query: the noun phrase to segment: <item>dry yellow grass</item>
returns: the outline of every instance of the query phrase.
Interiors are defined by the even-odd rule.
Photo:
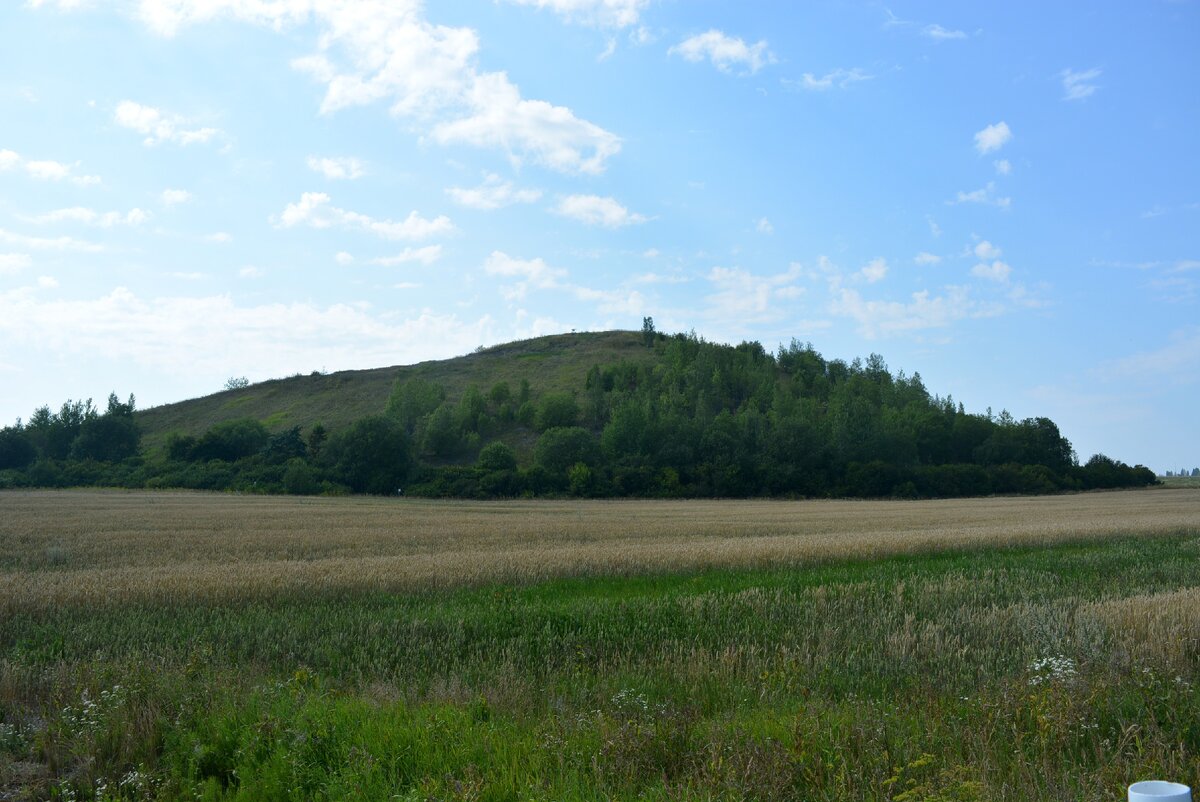
[[[583,574],[629,574],[722,567],[757,567],[987,546],[1042,545],[1097,538],[1200,530],[1200,490],[1173,489],[1042,497],[919,501],[613,501],[441,502],[400,499],[256,497],[174,492],[29,491],[0,493],[0,612],[59,605],[121,603],[136,601],[232,600],[297,593],[419,590],[500,581],[528,581]]]

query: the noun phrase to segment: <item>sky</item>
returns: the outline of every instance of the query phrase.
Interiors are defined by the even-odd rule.
[[[928,389],[973,411],[1054,418],[1083,460],[1098,452],[1161,472],[1200,465],[1200,139],[1200,1],[975,3],[616,0],[18,0],[0,4],[0,422],[9,423],[45,404],[134,393],[141,408],[217,392],[231,376],[257,381],[300,373],[379,367],[463,355],[483,346],[551,333],[640,327],[646,315],[664,332],[692,331],[712,342],[810,343],[829,359],[881,354],[893,371],[919,372]]]

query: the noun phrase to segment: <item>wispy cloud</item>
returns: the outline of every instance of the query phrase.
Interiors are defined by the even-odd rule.
[[[22,167],[32,179],[46,181],[60,181],[67,180],[80,186],[89,186],[101,183],[100,177],[93,175],[76,175],[75,170],[79,165],[79,161],[72,165],[53,160],[26,159],[13,150],[0,150],[0,173]]]
[[[336,228],[364,231],[388,240],[419,240],[450,232],[454,228],[449,218],[443,215],[433,219],[423,218],[415,209],[403,221],[381,220],[356,212],[345,210],[331,205],[329,195],[322,193],[304,193],[299,201],[289,205],[274,221],[278,226],[286,228],[302,225],[317,229]]]
[[[536,202],[543,195],[540,189],[518,189],[510,181],[505,181],[498,175],[488,174],[481,185],[473,188],[451,187],[445,191],[455,202],[464,207],[481,210],[494,210],[516,204],[524,204]]]
[[[649,6],[651,0],[508,0],[508,2],[550,10],[570,21],[599,27],[622,28],[638,25],[642,11]]]
[[[105,250],[101,244],[76,239],[69,237],[45,238],[28,236],[3,229],[0,229],[0,242],[32,250],[63,251],[70,251],[96,253]]]
[[[504,72],[483,72],[477,68],[478,34],[471,28],[432,24],[425,18],[422,3],[387,0],[362,0],[353,4],[341,2],[242,2],[238,0],[146,0],[122,5],[156,34],[171,37],[184,27],[227,17],[275,30],[310,28],[315,31],[316,51],[291,61],[292,68],[307,74],[326,89],[319,109],[326,115],[351,107],[386,103],[394,115],[407,118],[439,144],[470,146],[504,151],[514,163],[533,162],[564,173],[600,173],[621,147],[620,137],[576,115],[570,108],[525,98]],[[196,127],[182,118],[127,100],[116,119],[144,135],[148,144],[171,140],[180,144],[209,140],[220,133],[214,128]],[[546,0],[546,7],[583,13],[589,5],[599,14],[608,6],[618,21],[630,18],[627,12],[640,6],[636,0],[619,1]]]
[[[0,275],[12,275],[22,271],[28,268],[33,264],[33,260],[28,254],[20,253],[0,253]]]
[[[1002,121],[996,124],[990,125],[975,133],[974,138],[976,150],[982,155],[998,150],[1010,141],[1013,135],[1006,122]]]
[[[977,277],[1001,283],[1007,283],[1011,273],[1011,267],[1006,263],[998,259],[988,263],[980,263],[975,265],[971,270],[971,274]]]
[[[926,26],[922,30],[922,34],[927,37],[936,41],[957,40],[965,39],[968,37],[967,33],[961,30],[954,30],[945,28],[939,24],[931,24]]]
[[[874,77],[859,68],[847,69],[839,68],[818,77],[811,73],[804,73],[799,81],[788,79],[783,79],[783,84],[789,88],[796,88],[811,91],[826,91],[834,88],[845,89],[857,82],[870,80]]]
[[[102,228],[109,228],[120,225],[133,226],[141,225],[150,219],[150,214],[136,207],[123,214],[119,212],[108,212],[102,213],[86,207],[71,207],[56,210],[35,216],[20,216],[23,221],[40,225],[46,225],[67,222],[75,222]]]
[[[186,118],[126,99],[119,103],[114,114],[114,120],[118,125],[144,135],[143,144],[152,147],[166,142],[184,146],[207,143],[222,135],[220,129],[209,127],[196,127]]]
[[[432,245],[419,248],[406,248],[401,252],[392,256],[371,259],[369,263],[384,266],[393,266],[416,262],[426,265],[436,262],[442,256],[442,245]]]
[[[833,314],[848,317],[857,322],[859,333],[867,339],[916,332],[927,329],[944,328],[973,314],[976,308],[965,287],[946,287],[943,295],[933,295],[928,289],[912,293],[908,302],[864,299],[855,289],[840,288],[829,306]]]
[[[876,283],[885,278],[888,272],[888,266],[886,260],[882,258],[876,258],[871,261],[860,270],[856,275],[860,278],[868,283]]]
[[[648,218],[640,214],[632,212],[611,197],[604,197],[593,195],[571,195],[562,199],[554,209],[555,213],[589,225],[594,225],[610,228],[618,228],[646,222]]]
[[[985,187],[971,191],[959,191],[954,200],[947,202],[952,205],[961,204],[973,204],[992,205],[1006,210],[1011,207],[1011,197],[998,197],[995,193],[995,182],[989,182]]]
[[[326,157],[308,156],[307,163],[309,169],[322,175],[329,180],[352,180],[362,177],[366,174],[364,161],[354,157]]]
[[[189,202],[193,197],[192,193],[186,190],[169,188],[162,191],[160,195],[160,200],[163,205],[169,207],[178,205]]]
[[[670,48],[668,54],[678,55],[691,62],[699,62],[707,59],[718,69],[724,72],[731,72],[734,67],[741,67],[745,74],[754,74],[767,65],[777,60],[764,39],[750,46],[743,39],[730,36],[717,29],[712,29],[704,33],[693,36]]]
[[[1093,82],[1103,73],[1100,68],[1092,68],[1078,73],[1068,67],[1059,73],[1064,93],[1062,99],[1069,101],[1082,100],[1094,94],[1099,87]]]

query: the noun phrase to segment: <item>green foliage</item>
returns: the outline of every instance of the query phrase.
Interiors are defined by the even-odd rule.
[[[286,462],[294,458],[304,458],[307,454],[307,447],[300,433],[300,427],[296,426],[276,434],[270,435],[262,453],[269,462],[278,463]]]
[[[325,461],[330,465],[333,476],[355,492],[388,495],[396,493],[408,478],[412,460],[410,439],[397,422],[386,416],[371,416],[358,421],[348,429],[332,436],[325,451]]]
[[[999,548],[773,569],[578,578],[420,593],[274,593],[247,604],[166,597],[152,602],[43,610],[0,617],[0,770],[15,798],[270,800],[695,800],[956,802],[1119,798],[1131,777],[1194,778],[1200,744],[1200,670],[1186,638],[1167,643],[1146,632],[1164,654],[1138,653],[1128,626],[1108,627],[1097,613],[1147,601],[1146,588],[1181,599],[1200,583],[1193,532],[1031,549]],[[40,570],[52,576],[63,568],[50,559]],[[1180,615],[1179,634],[1193,622]]]
[[[515,451],[508,445],[498,440],[487,445],[481,450],[476,464],[479,469],[486,471],[514,471],[517,467],[517,457]]]
[[[25,432],[23,428],[13,427],[0,428],[0,470],[7,469],[23,469],[29,466],[37,457],[37,450],[30,438]]]
[[[539,432],[558,427],[570,427],[577,424],[579,416],[579,407],[573,395],[566,393],[548,393],[542,397],[537,407],[534,422],[535,427]]]
[[[417,377],[396,381],[385,407],[385,414],[395,419],[410,435],[414,433],[420,421],[436,409],[444,402],[446,395],[444,388],[440,384]]]
[[[578,462],[586,466],[594,465],[599,459],[600,451],[595,438],[589,431],[580,427],[558,427],[546,430],[539,438],[535,447],[534,457],[536,464],[553,474],[563,474]]]
[[[294,495],[312,495],[320,492],[321,486],[318,480],[317,473],[312,466],[299,457],[294,457],[287,462],[282,478],[282,484],[284,492]]]
[[[197,461],[221,460],[230,462],[259,453],[267,446],[270,436],[265,426],[255,419],[242,418],[215,425],[199,438],[188,459]]]
[[[755,341],[728,346],[709,343],[693,334],[661,335],[646,317],[641,349],[636,332],[550,337],[486,349],[464,361],[376,372],[390,382],[383,414],[415,445],[411,459],[422,472],[414,490],[442,496],[457,488],[468,497],[569,492],[581,495],[749,497],[921,497],[1054,492],[1155,484],[1153,473],[1099,455],[1080,467],[1070,443],[1051,419],[970,414],[950,397],[930,395],[919,374],[892,373],[880,354],[849,362],[824,359],[810,344],[793,341],[773,355]],[[139,426],[134,426],[133,399],[124,405],[113,396],[103,415],[87,402],[68,401],[57,413],[42,406],[24,426],[0,435],[0,468],[21,473],[6,482],[105,483],[152,482],[156,486],[220,486],[282,493],[282,466],[299,457],[314,467],[317,479],[362,488],[361,476],[351,482],[323,472],[339,461],[327,458],[326,428],[315,422],[305,439],[299,428],[268,430],[313,414],[297,412],[309,396],[269,409],[260,405],[284,388],[263,384],[222,400],[221,412],[258,410],[258,416],[221,421],[202,432],[185,428],[159,434],[147,450],[153,457],[137,468],[117,468],[138,452]],[[340,387],[355,402],[322,407],[322,415],[336,415],[343,433],[364,416],[346,417],[357,402],[357,385],[374,373],[297,376],[316,396]],[[491,468],[479,449],[497,439],[509,445],[513,458]],[[173,463],[214,461],[229,463],[230,469],[185,469]],[[580,355],[592,353],[601,358],[585,367]],[[588,470],[568,474],[578,462]],[[534,466],[518,472],[516,462]]]

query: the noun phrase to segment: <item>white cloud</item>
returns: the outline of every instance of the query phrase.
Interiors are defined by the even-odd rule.
[[[594,26],[622,28],[636,25],[639,21],[641,12],[649,5],[649,0],[508,0],[519,5],[534,6],[540,9],[548,9],[571,21],[575,21]]]
[[[485,261],[483,268],[487,275],[516,280],[513,284],[503,287],[503,295],[507,301],[516,302],[524,300],[530,290],[555,290],[568,293],[581,301],[595,304],[598,311],[607,314],[640,315],[645,308],[645,298],[636,291],[623,288],[611,290],[599,290],[567,282],[567,270],[551,267],[541,258],[524,260],[512,257],[502,251],[494,251]]]
[[[321,174],[326,178],[332,180],[351,180],[359,178],[365,175],[365,165],[360,159],[353,157],[323,157],[309,156],[306,163],[310,169]]]
[[[627,280],[629,284],[678,284],[687,283],[691,280],[683,275],[677,273],[671,274],[666,274],[651,272],[637,275]]]
[[[930,230],[931,235],[936,238],[941,236],[942,230],[936,221],[932,216],[927,216],[926,220]]]
[[[882,258],[877,258],[871,261],[860,270],[857,275],[869,283],[875,283],[886,277],[888,270],[888,266],[886,260]]]
[[[1080,72],[1076,72],[1068,68],[1059,73],[1064,91],[1063,99],[1068,101],[1081,100],[1091,96],[1097,91],[1098,87],[1094,82],[1103,72],[1098,68],[1094,68]]]
[[[487,73],[477,70],[478,35],[470,28],[435,25],[424,19],[424,5],[417,0],[359,0],[353,3],[328,0],[139,0],[137,15],[154,32],[171,37],[183,26],[228,17],[279,30],[314,22],[319,32],[316,52],[294,60],[291,65],[326,86],[320,110],[326,114],[354,106],[386,102],[394,115],[408,118],[442,144],[465,144],[508,151],[514,162],[526,159],[565,172],[603,172],[606,160],[620,150],[620,138],[576,116],[569,108],[524,98],[504,73]],[[606,5],[622,19],[620,2]],[[582,11],[585,3],[562,3]],[[598,12],[606,4],[591,3]]]
[[[351,264],[356,260],[353,255],[345,251],[341,251],[336,254],[334,258],[337,263],[344,266]]]
[[[774,233],[774,228],[771,222],[767,218],[763,217],[756,223],[756,229],[758,233],[769,235]]]
[[[239,270],[239,277],[243,279],[255,279],[265,276],[265,271],[258,267],[251,265],[247,265]]]
[[[494,251],[485,261],[483,267],[486,274],[503,278],[518,279],[517,283],[505,288],[505,298],[510,301],[523,299],[530,288],[543,289],[560,288],[566,286],[559,281],[567,276],[566,270],[551,267],[542,259],[523,260],[511,257],[502,251]]]
[[[378,220],[363,214],[338,208],[330,205],[330,197],[323,193],[303,193],[299,202],[288,205],[276,220],[276,224],[286,228],[303,225],[318,229],[335,228],[366,231],[382,238],[392,240],[419,240],[450,232],[454,227],[448,217],[442,216],[432,219],[423,218],[415,209],[402,221]]]
[[[845,89],[854,83],[869,80],[875,77],[858,68],[848,69],[840,68],[829,72],[818,78],[812,73],[803,73],[801,81],[783,80],[784,86],[801,88],[811,91],[826,91],[835,87]]]
[[[100,177],[92,175],[73,175],[74,169],[80,165],[77,161],[73,166],[53,160],[25,160],[17,152],[10,150],[0,150],[0,173],[23,166],[27,174],[36,180],[53,181],[60,181],[68,179],[79,186],[89,186],[101,183]]]
[[[927,290],[913,293],[908,303],[890,301],[866,300],[855,290],[842,288],[838,291],[829,309],[832,313],[852,318],[858,323],[860,334],[868,339],[948,326],[972,313],[974,308],[965,287],[948,287],[944,295],[934,296]]]
[[[755,73],[768,64],[775,63],[776,59],[765,40],[761,40],[753,45],[749,45],[742,39],[729,36],[718,30],[712,29],[704,33],[693,36],[670,48],[668,54],[678,55],[691,62],[699,62],[707,59],[722,72],[730,72],[732,67],[741,66],[749,74]]]
[[[1200,326],[1190,326],[1174,331],[1170,336],[1170,342],[1160,348],[1105,362],[1095,371],[1101,378],[1111,381],[1146,381],[1175,384],[1194,384],[1200,376]]]
[[[609,228],[617,228],[645,222],[649,219],[640,214],[632,213],[613,198],[590,195],[573,195],[563,198],[554,210],[557,214],[577,220],[588,225],[598,225]]]
[[[0,253],[0,275],[12,275],[24,270],[31,266],[33,262],[31,257],[27,254],[19,253]]]
[[[122,287],[96,299],[43,301],[20,289],[0,294],[0,338],[35,353],[69,354],[90,359],[100,354],[178,376],[209,376],[216,382],[233,371],[253,376],[279,376],[325,363],[350,368],[368,368],[466,353],[482,342],[493,341],[491,319],[486,316],[474,321],[426,312],[408,319],[372,313],[369,306],[344,304],[322,306],[309,303],[240,305],[227,295],[143,298]]]
[[[985,262],[979,263],[972,268],[971,272],[974,276],[1001,283],[1007,283],[1011,273],[1011,267],[1004,262],[997,259],[993,261],[989,264]]]
[[[523,260],[511,257],[502,251],[494,251],[484,263],[484,271],[489,275],[499,276],[507,278],[519,278],[542,288],[558,286],[558,279],[566,276],[565,270],[550,267],[542,258]]]
[[[38,161],[27,161],[25,167],[30,176],[42,180],[61,180],[69,176],[71,168],[67,165],[52,160],[42,160]]]
[[[68,251],[87,252],[94,253],[103,251],[104,247],[98,244],[74,239],[70,237],[46,238],[32,237],[0,229],[0,241],[8,244],[33,250]]]
[[[166,142],[185,146],[198,143],[203,144],[222,134],[219,129],[208,127],[188,127],[192,124],[184,118],[174,114],[166,113],[156,108],[127,100],[119,103],[114,114],[114,120],[118,125],[144,135],[143,144],[151,147]]]
[[[150,214],[140,209],[135,208],[124,214],[117,212],[101,213],[89,208],[81,207],[72,207],[55,210],[38,216],[21,216],[22,221],[42,225],[69,222],[76,222],[103,228],[109,228],[119,225],[138,226],[150,219]]]
[[[59,281],[55,278],[51,276],[39,276],[37,280],[37,286],[42,289],[53,289],[59,287]]]
[[[482,210],[493,210],[519,203],[531,203],[536,201],[543,195],[540,189],[516,189],[512,183],[504,181],[499,175],[488,174],[480,186],[473,188],[450,187],[445,191],[455,202],[464,207]]]
[[[233,241],[233,236],[226,232],[215,232],[206,236],[205,239],[210,242],[217,244],[227,244]]]
[[[931,265],[941,263],[939,262],[943,259],[938,255],[923,251],[917,254],[914,258],[914,262],[921,265]]]
[[[1011,164],[1007,159],[1000,159],[993,163],[998,175],[1006,175],[1010,174],[1012,169]]]
[[[784,310],[780,309],[777,302],[793,300],[803,294],[804,288],[795,284],[803,276],[803,268],[798,264],[792,264],[786,272],[770,275],[757,275],[741,268],[713,267],[706,277],[716,291],[705,298],[709,306],[707,316],[728,321],[735,321],[740,324],[776,320],[783,316]]]
[[[998,150],[1012,139],[1012,133],[1006,122],[1002,121],[988,126],[977,132],[974,136],[976,150],[982,155]]]
[[[641,254],[642,257],[648,259],[654,259],[661,255],[659,250],[656,248],[649,248]]]
[[[983,240],[976,244],[973,250],[974,255],[979,259],[984,260],[989,260],[998,258],[1001,254],[1001,249],[986,240]]]
[[[168,207],[185,203],[190,201],[194,196],[187,190],[167,188],[161,193],[160,198],[162,204]]]
[[[954,201],[950,201],[951,204],[964,204],[969,203],[991,205],[1006,209],[1011,206],[1011,197],[996,197],[995,192],[995,182],[989,182],[985,187],[971,191],[959,191]]]
[[[414,262],[418,262],[425,265],[431,264],[439,259],[442,254],[442,245],[432,245],[419,248],[406,248],[401,252],[393,256],[376,258],[369,261],[373,265],[392,266]]]
[[[967,35],[964,31],[947,29],[938,24],[929,24],[922,31],[923,35],[931,39],[938,41],[966,39]]]
[[[433,129],[433,138],[443,144],[467,144],[483,148],[505,149],[514,163],[520,163],[523,157],[560,172],[595,174],[603,172],[606,160],[620,151],[621,142],[619,138],[594,124],[578,118],[569,109],[542,101],[522,99],[518,88],[502,72],[475,76],[464,98],[471,112],[468,116],[438,124]]]

